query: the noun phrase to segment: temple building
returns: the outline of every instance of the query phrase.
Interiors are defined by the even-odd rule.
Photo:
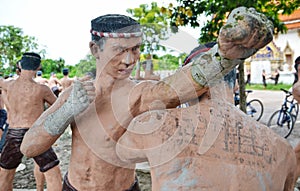
[[[294,83],[293,82],[293,73],[295,72],[294,67],[294,61],[300,54],[300,8],[289,15],[280,15],[279,18],[286,26],[288,30],[283,35],[282,33],[275,35],[273,41],[267,45],[267,46],[260,50],[254,55],[250,58],[246,60],[246,65],[245,70],[251,70],[251,83],[262,83],[262,70],[265,70],[267,74],[271,76],[276,69],[280,71],[280,75],[279,82],[290,84]]]

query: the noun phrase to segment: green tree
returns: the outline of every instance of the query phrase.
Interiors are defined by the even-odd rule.
[[[88,54],[85,59],[80,60],[80,62],[79,63],[75,65],[76,74],[75,75],[79,77],[83,76],[87,73],[92,73],[95,77],[96,73],[96,61],[95,57],[90,54]]]
[[[179,56],[175,56],[170,54],[167,54],[157,58],[158,66],[159,66],[158,70],[177,70],[179,67],[179,59],[181,59],[183,61],[186,55],[187,54],[183,54],[178,57]]]
[[[1,71],[3,74],[4,70],[4,66],[7,65],[9,66],[9,72],[12,72],[16,63],[21,57],[24,52],[29,51],[33,51],[37,50],[38,46],[35,37],[27,36],[29,35],[24,35],[22,29],[12,26],[0,26],[0,67],[2,71]]]
[[[283,33],[287,30],[285,26],[279,19],[279,14],[288,15],[300,7],[300,0],[283,0],[279,1],[275,0],[272,1],[268,0],[238,0],[240,1],[232,0],[210,0],[206,1],[198,0],[177,0],[179,6],[173,6],[173,4],[169,4],[169,7],[162,7],[161,12],[170,14],[171,26],[188,26],[197,27],[201,26],[201,31],[199,35],[200,36],[199,41],[201,43],[216,41],[219,31],[226,21],[226,18],[229,12],[235,8],[240,6],[249,7],[253,7],[258,11],[266,15],[268,19],[272,21],[275,29],[274,32],[276,34],[280,32]],[[204,19],[205,19],[204,26],[199,22]]]
[[[165,50],[164,46],[160,45],[159,41],[167,39],[169,36],[171,31],[168,29],[170,29],[169,25],[168,16],[167,14],[161,12],[161,8],[157,6],[157,2],[152,2],[151,5],[143,4],[141,4],[138,8],[128,9],[126,11],[131,14],[133,18],[134,18],[142,25],[143,37],[143,44],[141,48],[141,51],[146,53],[151,54],[155,51],[160,50]]]
[[[258,11],[266,15],[267,18],[273,22],[274,26],[274,34],[281,33],[285,33],[287,30],[286,26],[279,20],[279,14],[288,15],[300,7],[300,0],[271,0],[260,0],[256,1],[252,0],[209,0],[205,1],[199,0],[177,0],[179,6],[173,6],[173,4],[169,4],[169,7],[162,7],[161,11],[164,13],[170,14],[171,22],[171,26],[191,26],[195,28],[201,26],[201,29],[199,40],[200,43],[205,43],[215,41],[217,40],[217,36],[221,27],[225,24],[228,13],[235,8],[241,6],[248,7],[253,7]],[[240,98],[240,102],[241,110],[245,112],[246,110],[246,98],[244,90],[245,90],[244,73],[244,65],[240,63],[239,68],[239,76]],[[199,19],[205,19],[204,25],[202,27]]]
[[[42,70],[46,78],[47,76],[48,78],[48,75],[52,72],[54,72],[58,74],[58,77],[61,77],[62,76],[61,72],[62,70],[65,66],[65,60],[61,58],[57,60],[50,59],[46,59],[42,60],[41,64],[42,66]]]

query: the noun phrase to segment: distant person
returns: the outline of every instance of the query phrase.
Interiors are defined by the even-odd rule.
[[[54,94],[58,97],[60,92],[62,89],[60,80],[58,79],[55,72],[51,72],[51,75],[49,80],[48,81],[48,85]]]
[[[262,82],[265,90],[267,86],[266,80],[267,78],[267,75],[265,71],[265,69],[263,69],[262,72]]]
[[[47,79],[42,77],[42,71],[40,70],[36,72],[36,76],[34,80],[40,84],[47,85],[48,85],[48,80]]]
[[[13,188],[13,180],[15,175],[16,169],[22,161],[23,155],[20,151],[20,146],[24,136],[29,129],[37,119],[44,111],[44,103],[46,102],[51,105],[56,101],[56,97],[48,86],[39,84],[33,80],[37,70],[40,70],[41,57],[35,53],[30,52],[22,54],[21,67],[22,71],[19,78],[15,80],[6,80],[0,79],[0,86],[2,89],[2,96],[8,115],[7,122],[9,125],[0,159],[0,164],[1,168],[0,175],[0,191],[11,191]],[[59,167],[59,161],[55,153],[51,147],[47,150],[34,158],[35,164],[38,164],[39,169],[35,168],[34,172],[37,184],[37,187],[39,191],[43,189],[43,185],[38,184],[42,181],[43,178],[42,173],[44,173],[46,179],[48,191],[57,191],[62,189],[62,179]]]
[[[64,68],[62,71],[63,75],[63,79],[62,77],[60,80],[62,87],[62,91],[69,87],[70,86],[71,86],[74,80],[74,79],[69,77],[69,70],[68,68]]]
[[[280,75],[278,69],[275,69],[275,70],[271,77],[269,78],[273,80],[274,80],[274,84],[277,85],[279,80]]]
[[[148,56],[146,61],[144,61],[140,63],[139,61],[137,62],[136,71],[135,79],[138,80],[156,80],[156,81],[160,80],[160,76],[155,74],[154,73],[153,68],[153,64],[151,58],[151,56]],[[140,74],[141,70],[141,65],[145,73],[144,77],[143,78]]]
[[[246,84],[251,85],[251,71],[248,69],[246,74],[247,80],[246,79]]]

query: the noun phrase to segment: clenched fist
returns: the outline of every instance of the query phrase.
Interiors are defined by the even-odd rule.
[[[74,81],[72,86],[70,87],[72,88],[68,98],[63,103],[57,110],[47,116],[44,125],[45,130],[51,135],[55,136],[63,133],[64,131],[67,127],[74,119],[74,117],[78,115],[88,108],[89,104],[95,99],[95,89],[92,81],[89,81],[90,77],[85,77],[81,79],[77,79]]]
[[[266,16],[258,12],[253,8],[240,7],[233,10],[228,17],[227,23],[221,28],[218,39],[219,49],[219,54],[223,57],[229,59],[244,59],[249,57],[257,52],[261,48],[262,48],[273,40],[273,30],[274,28],[272,22],[268,20]]]

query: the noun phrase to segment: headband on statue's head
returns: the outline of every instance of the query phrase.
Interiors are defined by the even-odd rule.
[[[124,15],[114,14],[109,14],[101,16],[100,16],[96,18],[91,21],[91,29],[90,31],[92,35],[92,39],[98,39],[102,37],[113,38],[123,38],[138,37],[142,36],[141,27],[139,23],[133,19],[129,17]]]
[[[127,38],[136,37],[140,37],[142,36],[142,32],[125,33],[117,33],[105,32],[101,32],[95,31],[91,29],[91,31],[90,29],[91,34],[95,35],[99,37],[115,38]]]

